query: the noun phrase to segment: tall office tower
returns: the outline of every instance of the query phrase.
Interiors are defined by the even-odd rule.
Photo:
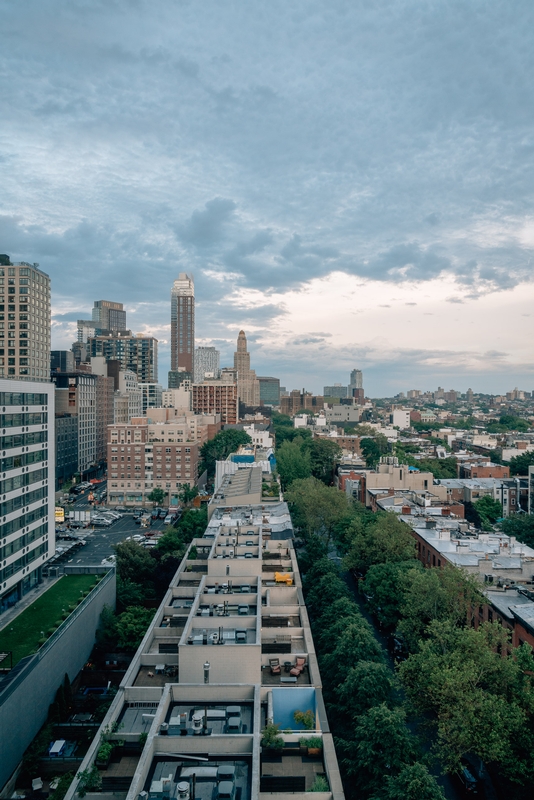
[[[0,416],[0,427],[3,431],[0,441],[0,448],[3,452],[0,515],[2,519],[2,560],[0,564],[0,616],[26,593],[40,582],[42,566],[55,552],[54,491],[55,457],[54,416],[54,386],[39,381],[23,383],[19,380],[0,379],[0,405],[4,411]],[[39,305],[29,303],[30,308],[40,309]]]
[[[0,376],[27,381],[49,382],[50,376],[50,339],[51,323],[50,300],[50,277],[39,269],[37,264],[23,262],[12,264],[8,256],[3,256],[1,259],[0,274]]]
[[[237,349],[234,355],[234,369],[237,370],[237,376],[238,394],[239,400],[247,406],[260,406],[260,388],[259,381],[254,370],[250,370],[250,355],[247,350],[247,342],[245,332],[240,330],[237,341]]]
[[[171,291],[171,372],[177,372],[183,370],[193,375],[194,368],[195,310],[194,285],[193,278],[185,273],[180,273],[178,279],[174,281]]]
[[[194,358],[194,383],[200,383],[204,381],[206,374],[208,374],[209,378],[218,379],[220,370],[220,352],[214,347],[199,347],[195,349]]]

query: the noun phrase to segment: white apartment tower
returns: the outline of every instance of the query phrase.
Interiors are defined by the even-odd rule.
[[[54,413],[54,386],[50,383],[0,379],[0,430],[0,449],[2,453],[0,497],[0,514],[2,521],[0,536],[0,627],[1,615],[41,581],[42,566],[54,554],[55,544],[54,496],[55,458]]]

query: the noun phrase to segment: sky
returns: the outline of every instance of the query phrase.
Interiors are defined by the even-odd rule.
[[[515,387],[533,391],[532,324],[534,317],[534,4],[529,0],[304,0],[202,0],[0,0],[0,97],[0,251],[15,260],[37,262],[52,278],[52,347],[68,349],[76,337],[76,319],[89,318],[94,299],[124,302],[130,329],[159,338],[159,381],[165,385],[170,362],[170,287],[180,271],[195,275],[197,345],[216,345],[223,365],[230,365],[239,329],[246,330],[253,368],[260,374],[280,377],[282,385],[321,393],[324,384],[348,383],[350,369],[362,368],[367,396],[389,396],[408,389],[450,388],[499,393]]]

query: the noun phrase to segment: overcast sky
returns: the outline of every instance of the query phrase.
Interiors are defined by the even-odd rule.
[[[169,360],[170,286],[180,270],[195,274],[198,344],[216,345],[230,364],[239,328],[246,329],[254,368],[259,374],[279,376],[288,389],[302,387],[321,392],[324,384],[347,383],[350,369],[361,368],[369,397],[437,387],[503,392],[515,386],[534,390],[531,331],[534,318],[534,3],[530,0],[327,0],[223,0],[5,0],[1,1],[0,249],[14,260],[37,261],[52,278],[54,348],[68,348],[75,337],[76,319],[89,316],[95,298],[125,302],[129,327],[160,339],[160,380],[165,386]]]

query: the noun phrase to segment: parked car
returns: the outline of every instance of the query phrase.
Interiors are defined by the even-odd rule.
[[[467,797],[483,797],[484,795],[482,783],[476,775],[473,767],[466,759],[461,758],[461,766],[458,772],[453,775],[453,781],[459,789],[462,796]]]
[[[156,507],[157,508],[152,509],[151,516],[152,519],[155,520],[159,518],[159,515],[160,509]]]

